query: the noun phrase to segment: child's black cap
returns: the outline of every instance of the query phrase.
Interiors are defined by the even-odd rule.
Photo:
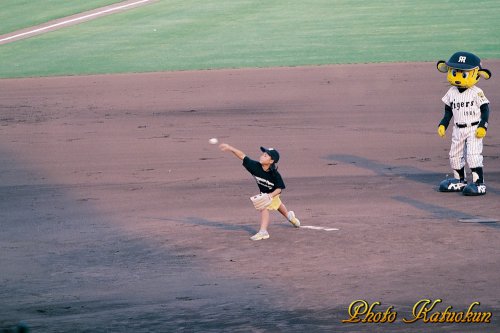
[[[259,149],[263,152],[267,153],[271,158],[274,162],[274,163],[278,163],[280,157],[279,153],[276,149],[272,148],[259,147],[261,148]]]

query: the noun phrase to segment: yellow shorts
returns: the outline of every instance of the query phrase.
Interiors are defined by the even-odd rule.
[[[271,203],[266,209],[271,211],[276,210],[280,207],[282,203],[280,199],[279,195],[278,195],[274,197],[273,198]]]

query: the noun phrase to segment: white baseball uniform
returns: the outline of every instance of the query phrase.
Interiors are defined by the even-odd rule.
[[[482,154],[483,146],[483,142],[482,138],[477,138],[475,134],[479,123],[481,120],[481,105],[489,103],[482,90],[475,86],[467,89],[461,93],[456,86],[452,86],[441,100],[452,109],[454,123],[452,137],[452,141],[449,155],[451,168],[455,170],[464,168],[466,158],[469,168],[477,168],[483,166],[483,158]]]

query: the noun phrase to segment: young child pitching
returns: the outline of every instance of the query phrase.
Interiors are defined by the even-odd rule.
[[[249,239],[254,240],[259,240],[268,239],[270,236],[267,229],[268,229],[270,217],[270,211],[277,210],[296,228],[300,227],[300,221],[295,216],[294,211],[288,211],[284,204],[280,201],[280,195],[285,186],[282,178],[280,174],[277,170],[276,164],[278,163],[280,156],[276,149],[270,148],[260,147],[262,153],[258,161],[250,159],[247,155],[240,150],[228,144],[224,143],[218,147],[223,151],[230,151],[238,158],[243,161],[243,165],[246,169],[255,179],[261,194],[251,198],[255,208],[260,212],[260,230]]]

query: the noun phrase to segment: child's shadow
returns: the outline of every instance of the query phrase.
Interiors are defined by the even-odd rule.
[[[169,221],[173,221],[193,225],[209,227],[223,230],[228,231],[238,231],[243,230],[247,232],[248,234],[252,235],[256,233],[256,230],[250,226],[233,224],[210,220],[198,217],[188,217],[184,219],[175,219],[164,217],[166,218],[157,218],[151,217],[150,219],[162,220]]]

